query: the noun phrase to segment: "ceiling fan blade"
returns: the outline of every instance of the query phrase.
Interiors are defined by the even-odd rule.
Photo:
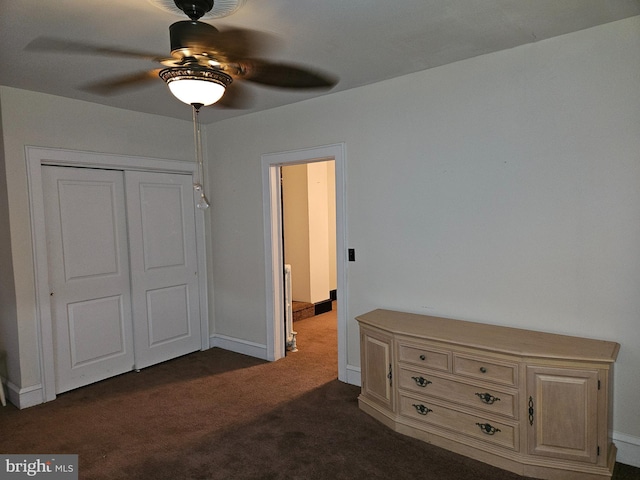
[[[75,54],[103,55],[108,56],[130,57],[140,59],[145,59],[157,62],[161,62],[167,60],[164,56],[153,53],[118,48],[84,43],[47,37],[38,37],[26,46],[25,50],[48,52],[55,52]]]
[[[207,23],[199,22],[179,21],[170,26],[171,49],[173,58],[198,57],[223,63],[227,63],[245,58],[251,58],[260,53],[270,45],[273,37],[267,34],[251,30],[235,28],[221,31]]]
[[[246,29],[234,28],[226,30],[214,32],[207,35],[205,40],[210,50],[221,55],[228,61],[236,61],[255,56],[264,52],[270,48],[274,42],[274,37],[265,33]]]
[[[250,90],[237,83],[233,83],[227,87],[225,93],[219,101],[212,105],[212,107],[231,109],[248,109],[254,104],[254,98]]]
[[[159,80],[158,75],[159,69],[155,69],[153,70],[145,71],[101,81],[83,86],[81,89],[98,95],[107,96],[120,93],[125,89],[142,87],[154,80]]]
[[[262,60],[251,59],[238,62],[238,69],[236,75],[245,80],[265,85],[283,88],[300,89],[327,89],[332,87],[337,83],[337,79],[327,74],[311,70],[304,67],[289,64],[273,63]]]

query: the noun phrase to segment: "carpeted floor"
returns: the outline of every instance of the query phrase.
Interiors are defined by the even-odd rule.
[[[218,349],[195,353],[134,373],[130,373],[60,395],[55,401],[20,411],[11,405],[0,409],[0,453],[79,453],[79,478],[88,480],[125,479],[287,480],[362,479],[459,480],[519,480],[523,478],[393,432],[359,410],[356,403],[360,388],[337,381],[336,317],[334,311],[294,323],[299,351],[273,363]],[[639,469],[617,464],[614,480],[640,479]]]

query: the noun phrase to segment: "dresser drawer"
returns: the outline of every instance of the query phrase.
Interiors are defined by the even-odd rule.
[[[477,386],[472,384],[418,371],[410,368],[401,367],[399,371],[399,388],[407,390],[423,395],[440,398],[452,402],[463,404],[484,411],[516,418],[517,414],[517,394],[491,388]]]
[[[462,354],[454,353],[453,357],[453,372],[458,375],[481,380],[493,382],[506,385],[515,386],[518,384],[518,365],[514,363],[502,362],[494,359],[490,359]]]
[[[449,372],[451,368],[451,352],[445,350],[441,350],[427,346],[415,345],[399,341],[398,346],[398,357],[399,362],[409,363],[422,366],[441,371]]]
[[[430,401],[401,394],[399,412],[401,416],[413,419],[425,424],[439,427],[460,434],[477,439],[490,444],[507,448],[519,452],[519,437],[517,424],[510,424],[489,419],[459,411],[445,405],[444,402]]]

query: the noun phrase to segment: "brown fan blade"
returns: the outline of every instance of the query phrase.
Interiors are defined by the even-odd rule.
[[[201,22],[180,21],[170,25],[170,32],[172,56],[175,58],[204,56],[222,63],[230,62],[257,55],[271,43],[272,36],[255,31],[237,28],[221,31],[209,24]]]
[[[265,85],[283,88],[300,89],[325,89],[333,87],[337,83],[337,79],[326,74],[310,70],[303,67],[278,63],[273,63],[262,60],[252,59],[238,62],[238,72],[234,72],[237,76],[245,80]]]
[[[264,52],[274,44],[274,37],[265,33],[251,30],[235,28],[213,33],[207,36],[206,41],[212,51],[221,55],[228,61],[237,61],[255,56]]]
[[[253,95],[247,88],[237,83],[233,83],[227,87],[225,93],[219,101],[212,105],[212,107],[231,109],[245,109],[250,108],[253,104]]]
[[[107,96],[119,93],[124,89],[141,87],[153,80],[159,80],[158,73],[161,69],[156,69],[148,71],[140,72],[106,80],[86,85],[80,89],[100,95]]]
[[[48,52],[54,52],[76,54],[103,55],[110,56],[129,57],[150,60],[156,62],[161,62],[168,59],[164,56],[158,55],[154,53],[145,52],[98,45],[89,44],[78,42],[47,37],[38,37],[26,46],[25,50]]]

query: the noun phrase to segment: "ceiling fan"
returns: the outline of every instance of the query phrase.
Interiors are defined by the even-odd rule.
[[[110,95],[118,93],[125,89],[146,85],[159,77],[166,82],[174,96],[185,103],[198,106],[216,104],[223,107],[242,108],[247,104],[247,92],[242,92],[233,81],[240,80],[275,87],[291,89],[329,89],[338,82],[330,75],[292,64],[276,63],[253,57],[254,53],[266,39],[265,35],[255,31],[237,28],[221,31],[199,19],[213,8],[214,0],[174,0],[175,5],[188,16],[190,20],[179,21],[170,25],[171,56],[167,57],[150,53],[43,37],[37,38],[26,47],[31,50],[64,52],[139,58],[159,63],[164,67],[110,79],[86,86],[84,90],[103,95]]]

